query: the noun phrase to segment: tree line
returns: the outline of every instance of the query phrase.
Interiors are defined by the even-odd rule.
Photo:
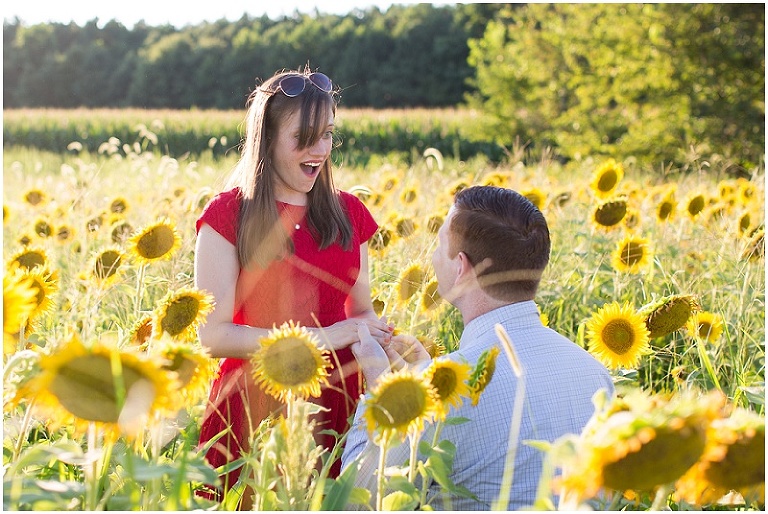
[[[327,73],[342,90],[342,106],[385,108],[471,106],[483,115],[474,137],[508,148],[518,145],[551,149],[567,160],[592,155],[632,156],[649,162],[688,161],[691,154],[717,153],[756,163],[764,154],[765,84],[764,4],[461,4],[439,6],[425,3],[353,11],[345,15],[296,14],[278,19],[246,16],[234,22],[223,20],[182,27],[138,25],[129,30],[118,22],[75,24],[42,24],[27,26],[18,20],[4,22],[3,98],[5,107],[127,107],[187,109],[243,109],[248,92],[279,69],[309,66]]]
[[[383,13],[377,8],[353,11],[345,15],[301,14],[274,19],[244,15],[234,23],[224,20],[177,28],[169,26],[151,27],[139,22],[132,30],[113,20],[100,26],[96,18],[82,26],[56,23],[25,26],[18,20],[4,23],[3,65],[4,69],[4,107],[110,107],[240,109],[257,81],[266,79],[279,69],[303,67],[308,64],[330,76],[341,89],[344,107],[432,107],[451,106],[460,103],[468,89],[467,79],[473,73],[467,61],[469,38],[481,36],[485,26],[502,6],[498,4],[470,4],[441,7],[426,3],[406,6],[393,5]]]

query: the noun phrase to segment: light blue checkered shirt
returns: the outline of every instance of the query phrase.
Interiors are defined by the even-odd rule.
[[[608,371],[585,350],[541,323],[536,305],[532,300],[498,308],[475,319],[466,325],[457,351],[447,355],[450,359],[467,362],[474,366],[482,352],[499,343],[494,326],[500,323],[509,335],[522,365],[525,393],[519,440],[553,441],[568,433],[579,433],[594,412],[592,397],[601,387],[613,394],[613,384]],[[495,374],[475,407],[468,399],[457,409],[452,409],[449,416],[466,417],[471,421],[455,426],[443,426],[440,438],[453,441],[456,451],[451,479],[476,495],[479,501],[442,494],[438,483],[430,484],[428,503],[437,510],[489,510],[499,494],[503,474],[516,389],[518,380],[502,348],[496,363]],[[531,506],[534,502],[542,469],[543,452],[525,444],[519,444],[516,451],[514,477],[508,509],[517,510]],[[369,441],[362,416],[363,402],[358,407],[342,458],[342,468],[346,467],[359,457],[361,466],[356,485],[368,488],[375,499],[376,489],[377,447]],[[388,451],[387,465],[402,465],[408,458],[407,443]],[[431,427],[426,430],[421,440],[432,441]]]

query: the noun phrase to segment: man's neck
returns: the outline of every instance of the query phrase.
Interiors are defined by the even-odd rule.
[[[476,318],[501,307],[530,300],[534,298],[521,296],[512,300],[498,300],[480,291],[478,294],[469,294],[456,301],[455,305],[462,315],[464,326]]]

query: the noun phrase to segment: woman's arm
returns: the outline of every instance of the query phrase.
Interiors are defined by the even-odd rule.
[[[240,269],[235,247],[221,235],[207,224],[202,224],[197,236],[195,256],[195,284],[198,289],[204,290],[213,295],[215,302],[214,308],[198,331],[201,344],[209,349],[213,358],[249,358],[252,353],[259,349],[258,340],[269,333],[270,330],[235,324],[232,322],[235,300],[235,291]]]

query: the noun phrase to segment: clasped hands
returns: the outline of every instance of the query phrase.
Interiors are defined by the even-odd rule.
[[[374,386],[381,375],[390,371],[397,371],[404,368],[419,366],[431,360],[431,356],[415,336],[400,334],[380,341],[373,337],[366,323],[360,323],[357,327],[359,341],[353,343],[350,347],[361,368],[369,387]]]

